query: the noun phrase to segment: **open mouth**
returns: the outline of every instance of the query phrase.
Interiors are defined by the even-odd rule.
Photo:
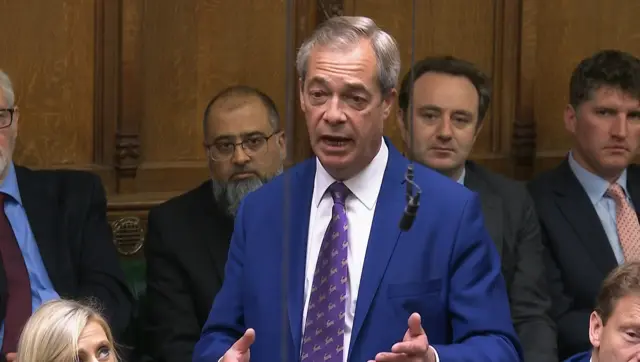
[[[328,146],[338,148],[346,146],[350,141],[351,143],[351,139],[345,137],[337,136],[322,136],[320,141]]]

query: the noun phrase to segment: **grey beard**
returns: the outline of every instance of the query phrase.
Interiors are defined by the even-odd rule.
[[[215,201],[221,206],[225,208],[227,213],[234,217],[240,204],[240,203],[245,196],[251,192],[256,190],[270,180],[270,178],[261,178],[256,177],[247,179],[227,182],[216,181],[212,179],[212,188]],[[284,170],[280,169],[274,176],[279,175]]]

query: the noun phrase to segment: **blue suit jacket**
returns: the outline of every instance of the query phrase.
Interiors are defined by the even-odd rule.
[[[565,361],[566,362],[590,362],[591,358],[591,351],[587,351],[589,352],[584,352],[574,355]]]
[[[420,313],[427,336],[443,362],[469,361],[513,362],[522,361],[521,348],[512,325],[505,283],[502,277],[498,253],[484,228],[479,201],[475,194],[455,182],[421,166],[415,166],[415,180],[422,189],[422,202],[412,229],[401,233],[398,224],[406,204],[404,176],[408,162],[388,141],[389,157],[377,203],[361,278],[349,351],[349,361],[359,362],[373,359],[378,352],[389,351],[394,343],[401,341],[407,329],[408,318],[413,311]],[[193,362],[216,362],[234,342],[250,327],[256,330],[256,340],[251,349],[251,362],[299,361],[303,306],[303,294],[308,228],[316,165],[315,159],[310,159],[290,169],[280,176],[246,197],[237,214],[222,288],[217,296],[194,352]]]

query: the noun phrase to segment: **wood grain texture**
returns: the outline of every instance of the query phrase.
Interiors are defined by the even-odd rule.
[[[93,122],[94,88],[94,42],[95,0],[54,0],[43,2],[39,0],[0,0],[0,7],[3,19],[0,23],[0,67],[8,73],[15,83],[17,103],[21,107],[20,129],[15,158],[19,162],[36,167],[71,166],[84,166],[94,163],[94,126]]]
[[[148,207],[195,186],[208,177],[202,141],[202,115],[206,104],[216,92],[233,84],[247,84],[263,90],[274,99],[282,115],[282,127],[291,132],[291,161],[299,161],[311,155],[307,133],[296,90],[290,124],[286,124],[285,90],[294,60],[286,57],[286,0],[0,0],[3,20],[0,24],[0,65],[13,79],[22,113],[16,161],[35,168],[59,167],[92,170],[101,176],[109,194],[111,211],[120,216],[142,215]],[[486,123],[471,157],[497,171],[523,180],[558,164],[572,143],[562,123],[562,113],[568,98],[568,82],[572,70],[581,59],[602,48],[618,48],[640,56],[640,31],[636,25],[640,7],[639,0],[598,1],[592,0],[417,0],[416,60],[428,55],[450,54],[474,62],[493,78],[494,96]],[[296,50],[322,20],[340,14],[369,16],[398,40],[402,58],[402,77],[409,69],[411,53],[411,2],[406,0],[294,0],[291,38]],[[400,149],[401,139],[393,117],[385,123],[385,132]]]
[[[516,86],[517,56],[519,21],[517,14],[518,8],[511,1],[497,0],[479,0],[471,2],[464,0],[416,0],[415,57],[416,62],[426,56],[443,55],[453,55],[473,62],[493,79],[494,92],[492,104],[490,108],[483,128],[472,153],[472,158],[508,173],[510,164],[509,155],[511,144],[512,124],[515,117],[515,104],[514,95]],[[376,0],[347,0],[346,5],[346,12],[351,15],[361,15],[373,18],[380,27],[389,33],[397,40],[402,59],[401,80],[410,68],[412,51],[411,46],[412,1]],[[390,117],[385,124],[385,134],[391,138],[396,145],[400,146],[402,142],[394,117]]]
[[[537,136],[536,158],[533,172],[536,173],[554,166],[562,159],[570,147],[571,141],[569,134],[565,131],[562,119],[564,110],[569,98],[568,86],[571,73],[580,60],[604,48],[616,48],[630,52],[640,57],[640,30],[637,26],[637,17],[640,12],[640,2],[636,0],[620,0],[609,2],[601,1],[559,0],[557,1],[536,1],[536,11],[526,12],[523,22],[527,24],[534,22],[528,16],[536,16],[535,34],[536,42],[535,61],[535,72],[530,75],[535,81],[533,109]]]

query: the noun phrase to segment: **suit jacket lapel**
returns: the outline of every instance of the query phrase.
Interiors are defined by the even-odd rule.
[[[29,223],[30,228],[34,235],[39,252],[51,281],[55,289],[59,291],[67,289],[60,287],[67,284],[61,276],[59,261],[66,259],[57,255],[65,252],[64,248],[57,247],[57,238],[60,237],[59,232],[59,222],[64,222],[64,215],[56,215],[59,209],[57,197],[53,189],[44,187],[50,186],[33,178],[32,171],[18,166],[15,167],[16,175],[22,201]]]
[[[402,184],[408,163],[388,141],[389,156],[376,206],[360,282],[349,352],[356,341],[381,282],[394,249],[401,233],[398,224],[402,216],[406,201],[405,189]]]
[[[288,314],[295,355],[300,351],[302,328],[302,316],[304,301],[304,291],[309,220],[314,184],[316,160],[312,158],[303,164],[292,174],[285,173],[284,192],[289,205],[285,205],[284,221],[291,223],[284,229],[283,260],[289,260],[287,273],[289,277],[288,296]]]
[[[197,235],[208,250],[218,275],[221,281],[223,280],[225,266],[230,240],[233,230],[233,218],[219,210],[218,209],[213,194],[210,180],[200,186],[198,190],[198,198],[200,207],[191,209],[191,220],[196,220],[193,225],[202,225],[202,228],[197,231]]]
[[[584,189],[571,170],[566,158],[559,168],[557,172],[555,184],[556,201],[561,211],[573,229],[579,241],[585,248],[590,255],[593,261],[604,274],[608,274],[617,264],[616,259],[601,222],[594,207]]]
[[[503,252],[503,225],[504,219],[502,202],[500,197],[496,195],[478,172],[474,163],[468,161],[466,170],[466,174],[464,182],[465,186],[479,195],[486,228],[494,243],[501,257]]]

